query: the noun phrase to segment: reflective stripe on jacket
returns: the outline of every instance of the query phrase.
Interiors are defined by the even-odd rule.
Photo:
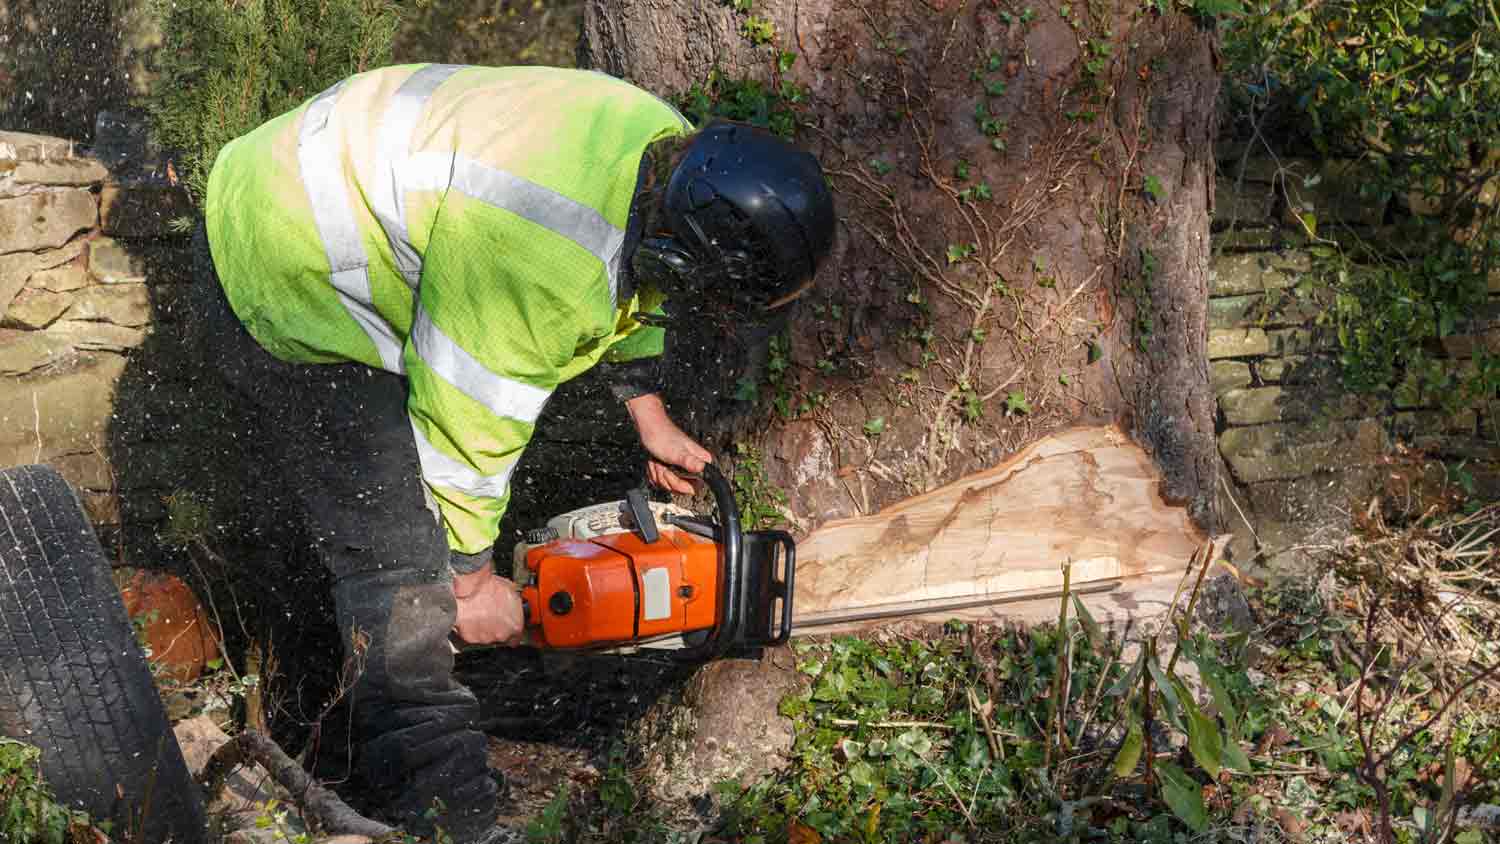
[[[661,304],[643,291],[617,301],[624,237],[643,153],[652,141],[693,130],[679,112],[649,92],[597,72],[537,67],[494,68],[427,64],[390,67],[354,75],[224,146],[209,177],[204,216],[215,264],[231,305],[252,335],[272,354],[286,361],[316,363],[360,362],[406,376],[408,411],[425,482],[438,503],[453,551],[471,555],[491,548],[510,495],[509,478],[553,389],[603,359],[624,360],[660,354],[662,337],[633,317]]]

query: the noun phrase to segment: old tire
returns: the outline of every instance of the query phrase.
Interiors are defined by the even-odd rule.
[[[204,802],[186,767],[144,655],[137,642],[103,551],[72,487],[51,467],[32,465],[0,470],[0,733],[40,748],[42,774],[61,804],[86,811],[97,825],[108,821],[114,840],[180,844],[201,844],[208,839]]]

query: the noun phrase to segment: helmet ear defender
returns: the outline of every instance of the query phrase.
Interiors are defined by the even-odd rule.
[[[814,156],[755,126],[716,120],[691,137],[657,198],[656,235],[641,242],[632,265],[642,279],[653,283],[686,310],[733,310],[748,318],[795,299],[809,288],[819,266],[831,248],[834,235],[834,209],[830,187]]]

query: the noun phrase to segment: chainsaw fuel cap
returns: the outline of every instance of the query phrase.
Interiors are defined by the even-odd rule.
[[[569,613],[573,607],[574,602],[570,593],[566,591],[553,592],[549,599],[548,606],[552,613],[556,615],[565,615]]]

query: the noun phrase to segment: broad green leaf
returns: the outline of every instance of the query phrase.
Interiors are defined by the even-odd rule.
[[[1104,641],[1104,636],[1097,622],[1077,594],[1073,593],[1071,597],[1077,614],[1085,631],[1091,646],[1098,648]],[[1066,384],[1065,380],[1061,382]]]
[[[1146,666],[1152,677],[1155,687],[1165,701],[1165,713],[1169,721],[1178,729],[1185,732],[1186,730],[1181,717],[1181,705],[1174,686],[1167,678],[1164,669],[1153,660],[1147,660]]]
[[[1236,739],[1241,737],[1238,711],[1220,677],[1216,665],[1211,664],[1213,660],[1199,659],[1198,663],[1201,675],[1208,685],[1218,712],[1225,724],[1229,737]]]
[[[1113,772],[1116,777],[1126,777],[1134,771],[1141,757],[1144,745],[1144,734],[1141,721],[1136,718],[1132,718],[1127,734],[1117,754],[1113,767]]]
[[[1222,749],[1222,761],[1226,768],[1242,773],[1251,773],[1251,762],[1246,753],[1235,739],[1226,737]]]
[[[1220,772],[1223,741],[1216,722],[1203,713],[1189,695],[1183,694],[1183,700],[1188,716],[1188,747],[1194,759],[1212,778],[1217,779]]]
[[[1139,677],[1146,660],[1146,654],[1143,648],[1125,675],[1106,692],[1106,696],[1117,697],[1128,693],[1139,681]]]
[[[1206,831],[1209,821],[1199,784],[1176,764],[1169,762],[1162,762],[1155,767],[1160,777],[1163,798],[1175,815],[1197,833]]]

